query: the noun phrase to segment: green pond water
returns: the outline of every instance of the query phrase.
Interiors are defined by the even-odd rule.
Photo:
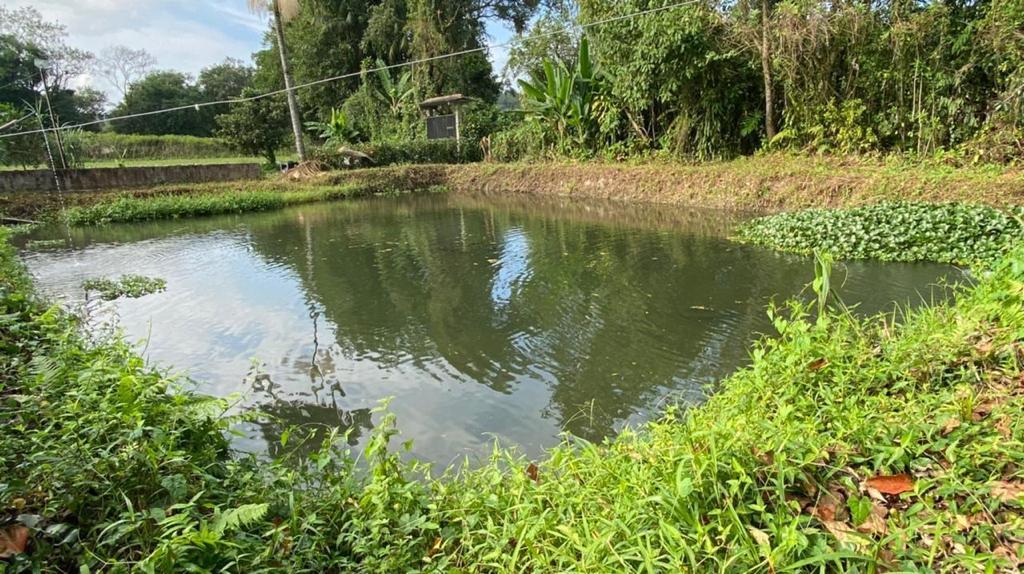
[[[352,446],[363,443],[378,419],[369,410],[389,396],[404,440],[413,439],[412,455],[441,464],[486,456],[495,438],[532,456],[557,442],[561,432],[596,441],[651,418],[671,404],[695,404],[712,392],[714,383],[748,362],[750,342],[771,331],[765,305],[801,294],[814,275],[811,259],[729,242],[728,233],[744,216],[722,212],[552,200],[433,195],[318,204],[269,213],[42,232],[28,239],[68,238],[66,246],[27,242],[23,255],[42,292],[69,305],[83,305],[83,280],[134,273],[166,278],[167,291],[137,299],[85,304],[94,333],[120,329],[152,363],[194,379],[198,391],[224,396],[241,393],[241,407],[262,409],[277,419],[244,426],[241,449],[277,451],[283,427],[294,424],[348,429]],[[894,310],[894,302],[917,304],[946,294],[936,283],[963,277],[947,265],[852,263],[836,267],[834,281],[843,300],[866,313]]]

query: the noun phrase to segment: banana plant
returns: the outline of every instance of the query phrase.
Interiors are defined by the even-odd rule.
[[[320,138],[324,140],[324,146],[328,148],[334,148],[353,143],[359,139],[359,133],[346,114],[343,110],[332,108],[329,120],[325,122],[306,122],[306,128],[316,132]]]
[[[412,80],[412,74],[408,71],[401,73],[396,82],[391,76],[383,60],[378,59],[376,63],[378,70],[377,75],[380,83],[374,94],[386,105],[393,116],[399,117],[409,101],[413,99],[415,92],[415,87]]]
[[[571,71],[561,62],[544,61],[542,71],[519,83],[524,95],[524,108],[529,117],[553,127],[560,151],[566,151],[568,142],[587,150],[591,148],[600,132],[602,114],[608,112],[605,76],[590,57],[588,38],[584,36],[581,40],[576,64]]]

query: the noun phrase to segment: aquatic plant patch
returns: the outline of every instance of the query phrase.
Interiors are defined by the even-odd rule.
[[[930,261],[961,264],[993,261],[1004,255],[1014,243],[1024,237],[1024,208],[1016,207],[1004,210],[987,206],[961,203],[887,202],[867,206],[844,209],[812,209],[757,218],[739,229],[735,238],[741,241],[786,251],[807,254],[817,251],[827,252],[838,259],[876,259],[886,261]]]
[[[124,297],[129,298],[137,298],[166,290],[166,281],[160,278],[156,278],[139,275],[124,275],[117,279],[101,278],[90,279],[83,282],[82,287],[88,292],[96,292],[101,299],[109,301]]]

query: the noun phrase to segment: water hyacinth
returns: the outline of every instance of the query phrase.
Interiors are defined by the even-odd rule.
[[[987,206],[961,203],[887,202],[848,209],[813,209],[758,218],[743,226],[735,237],[741,241],[796,253],[827,252],[839,259],[872,259],[909,262],[926,261],[960,264],[970,264],[994,261],[1006,253],[1014,242],[1024,236],[1024,208],[1019,207],[1003,210]]]

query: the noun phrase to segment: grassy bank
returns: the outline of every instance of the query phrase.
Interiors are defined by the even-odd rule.
[[[357,184],[346,185],[293,186],[285,190],[263,189],[241,190],[231,190],[203,193],[175,194],[157,194],[140,197],[128,194],[98,202],[90,206],[69,208],[62,214],[71,225],[84,225],[192,217],[230,213],[265,211],[301,204],[367,196],[379,192],[374,188]],[[436,191],[434,187],[422,191]]]
[[[845,209],[813,209],[772,215],[755,219],[740,227],[736,235],[739,240],[780,250],[806,254],[823,251],[841,259],[875,259],[885,261],[931,261],[969,265],[990,263],[1002,257],[1024,237],[1024,207],[1018,206],[1002,209],[982,205],[961,203],[884,203]]]
[[[1,550],[12,569],[138,571],[464,571],[468,572],[631,571],[1014,571],[1022,554],[1024,487],[1024,253],[1016,251],[956,302],[894,318],[856,319],[828,299],[826,273],[817,282],[822,308],[791,305],[771,311],[780,336],[754,345],[752,366],[725,380],[707,405],[684,412],[670,412],[662,420],[605,444],[568,443],[532,464],[499,450],[484,468],[429,477],[423,468],[402,463],[385,449],[394,437],[393,419],[381,412],[359,473],[340,438],[303,460],[258,461],[232,454],[224,434],[236,420],[224,415],[228,402],[195,396],[178,382],[148,367],[121,341],[87,345],[70,317],[33,299],[29,281],[5,241],[0,243],[0,433]],[[298,429],[284,435],[285,450],[304,451],[305,431]]]
[[[271,210],[306,203],[411,191],[433,192],[443,188],[436,185],[417,187],[396,184],[383,180],[376,182],[291,182],[274,179],[273,180],[193,184],[176,184],[138,190],[66,194],[62,196],[51,193],[16,193],[0,198],[0,215],[44,221],[66,220],[74,225],[89,225],[118,222],[125,222]]]

